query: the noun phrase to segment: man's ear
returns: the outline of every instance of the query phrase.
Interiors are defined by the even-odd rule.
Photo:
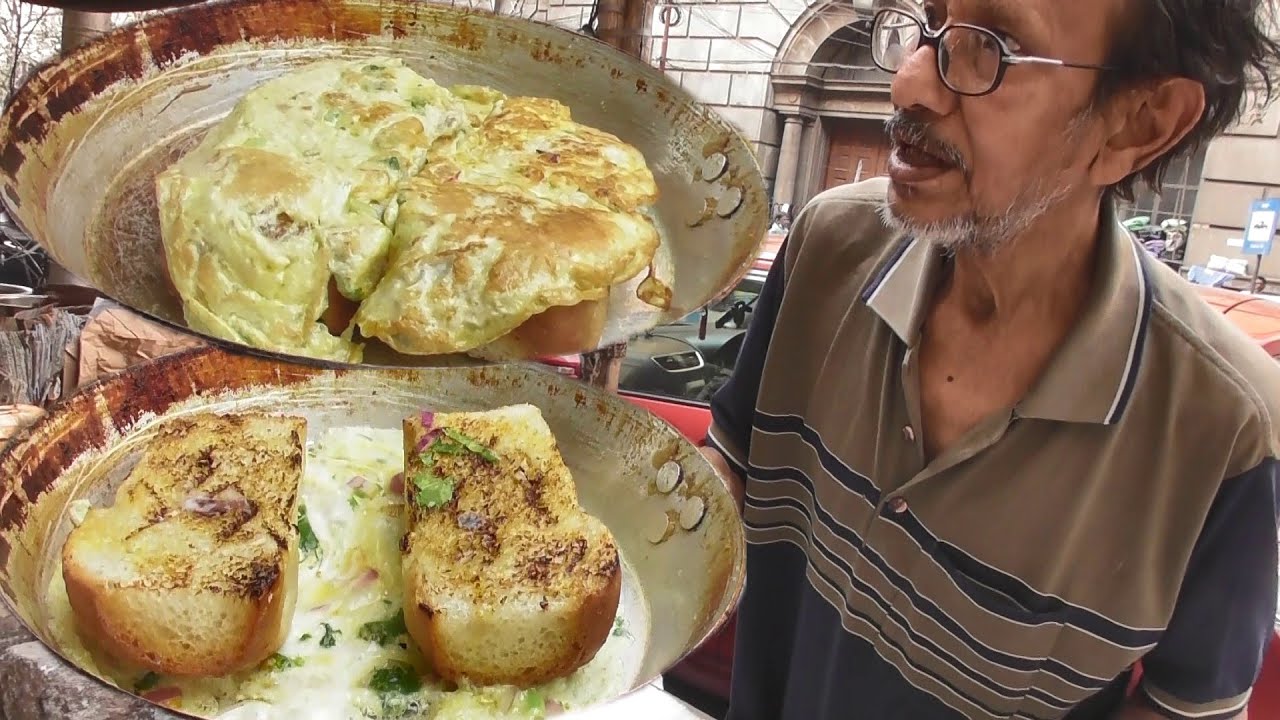
[[[1199,82],[1183,78],[1169,78],[1117,95],[1103,112],[1106,138],[1090,168],[1090,174],[1096,185],[1106,187],[1144,169],[1179,143],[1196,125],[1203,115],[1205,104],[1204,88]]]

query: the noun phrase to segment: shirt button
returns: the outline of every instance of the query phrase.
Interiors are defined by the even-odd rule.
[[[907,501],[901,497],[895,497],[890,500],[888,505],[890,510],[895,514],[901,514],[907,511],[908,507]]]
[[[904,438],[909,442],[914,442],[915,438],[915,433],[913,429],[910,425],[905,425],[902,430]]]

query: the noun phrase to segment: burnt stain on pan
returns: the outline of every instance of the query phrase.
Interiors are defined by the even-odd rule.
[[[485,30],[472,23],[466,16],[459,18],[453,31],[442,39],[447,43],[455,47],[472,52],[478,52],[483,48],[487,39]]]

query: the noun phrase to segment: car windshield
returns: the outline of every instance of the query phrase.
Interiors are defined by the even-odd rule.
[[[713,315],[726,312],[737,302],[743,302],[753,304],[756,297],[762,292],[764,282],[762,277],[758,277],[753,273],[739,283],[730,294],[710,306],[710,311]]]

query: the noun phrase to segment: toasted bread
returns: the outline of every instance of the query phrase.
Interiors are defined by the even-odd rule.
[[[209,413],[177,418],[161,424],[116,494],[112,507],[90,510],[81,525],[71,532],[63,548],[63,573],[77,629],[87,645],[131,665],[177,676],[219,676],[256,666],[281,647],[293,616],[297,583],[298,541],[294,523],[304,460],[305,419],[257,414],[221,415]]]
[[[607,527],[579,506],[572,477],[557,448],[555,439],[536,406],[518,405],[486,412],[421,415],[405,420],[406,490],[410,527],[403,543],[404,609],[407,630],[441,677],[453,681],[528,687],[568,675],[592,659],[608,637],[618,609],[622,575],[617,547]]]

